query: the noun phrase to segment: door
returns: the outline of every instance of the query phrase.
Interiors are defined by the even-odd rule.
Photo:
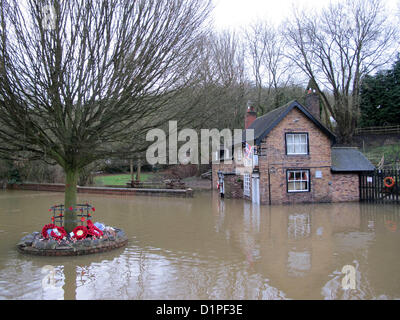
[[[258,175],[253,175],[252,180],[252,202],[255,204],[260,204],[260,197],[259,184],[260,180]]]

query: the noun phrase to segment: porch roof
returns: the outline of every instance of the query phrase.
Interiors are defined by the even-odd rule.
[[[353,172],[374,171],[375,167],[358,149],[354,148],[345,148],[334,147],[332,150],[332,172]]]

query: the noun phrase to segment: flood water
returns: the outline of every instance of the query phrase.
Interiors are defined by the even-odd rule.
[[[193,199],[80,195],[80,201],[87,201],[96,207],[95,220],[124,229],[129,238],[128,246],[109,253],[76,257],[42,257],[28,256],[17,252],[15,245],[25,234],[41,230],[42,226],[50,222],[48,208],[63,201],[63,194],[22,191],[1,191],[0,196],[0,299],[171,299],[175,300],[200,299],[400,299],[400,206],[393,205],[347,204],[335,204],[259,207],[240,200],[222,200],[212,193],[197,193]],[[342,283],[344,276],[342,270],[347,264],[356,268],[355,289],[343,290]],[[54,267],[54,286],[43,286],[42,281],[50,273],[46,266]]]

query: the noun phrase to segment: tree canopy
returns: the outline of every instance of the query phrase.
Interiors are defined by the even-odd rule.
[[[391,125],[400,125],[400,55],[398,55],[397,59],[392,68],[388,70],[381,71],[374,75],[368,75],[362,80],[361,95],[361,113],[360,126],[365,127]]]
[[[124,152],[131,153],[144,147],[138,142],[146,130],[160,125],[181,111],[170,108],[169,101],[192,82],[191,64],[198,52],[198,41],[207,33],[204,24],[211,9],[210,0],[102,0],[98,1],[72,0],[38,1],[0,0],[0,156],[7,158],[40,159],[58,164],[64,169],[66,176],[66,190],[65,205],[68,211],[65,218],[66,229],[70,232],[77,219],[73,214],[76,201],[76,187],[79,171],[94,161]]]

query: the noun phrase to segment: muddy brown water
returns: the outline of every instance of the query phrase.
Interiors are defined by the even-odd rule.
[[[400,205],[330,204],[261,207],[239,200],[220,200],[217,195],[207,192],[197,193],[193,199],[138,197],[133,198],[87,195],[80,195],[80,201],[87,201],[96,207],[95,220],[124,229],[129,238],[128,246],[109,253],[77,257],[38,257],[24,255],[16,251],[15,245],[25,234],[40,230],[44,224],[50,222],[48,207],[62,202],[63,194],[23,191],[1,191],[0,196],[0,299],[229,299],[400,299]],[[355,289],[343,290],[343,269],[347,264],[355,268]]]

